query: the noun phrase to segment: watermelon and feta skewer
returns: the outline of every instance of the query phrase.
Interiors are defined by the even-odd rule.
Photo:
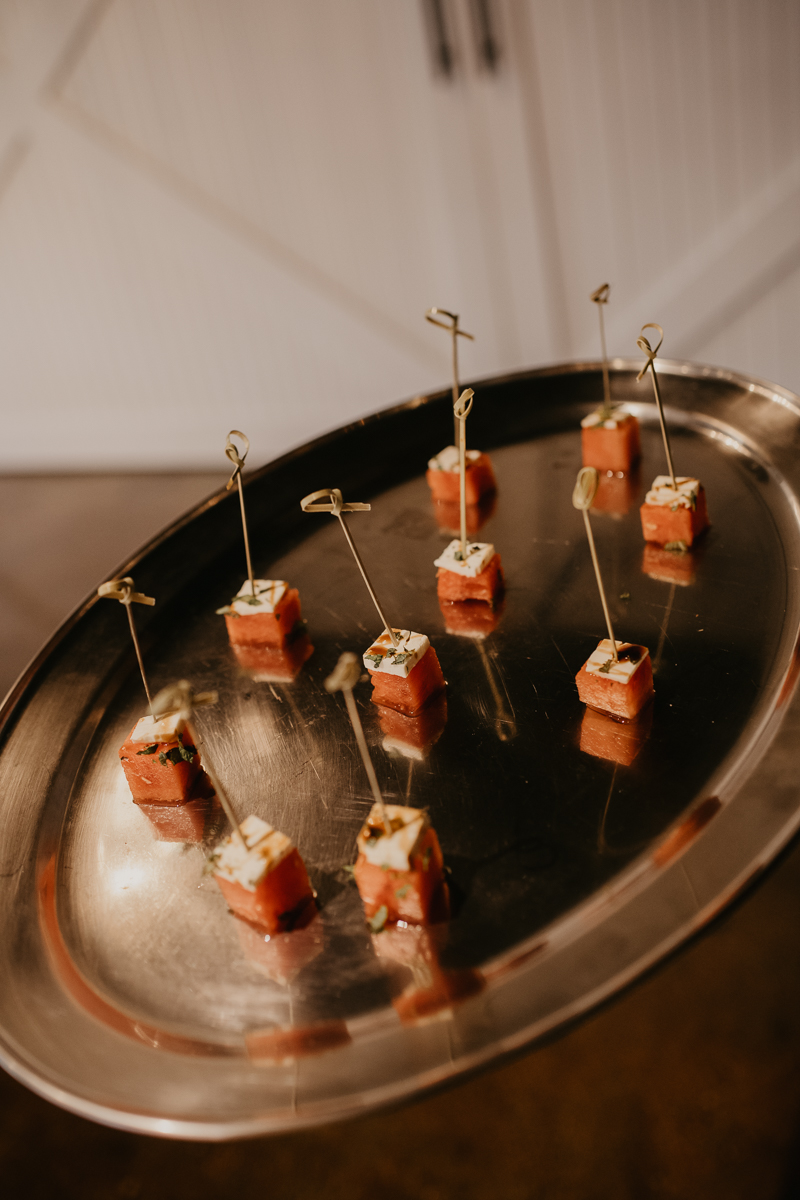
[[[650,370],[669,474],[657,476],[640,509],[644,540],[672,549],[687,550],[709,525],[705,491],[700,481],[692,477],[677,476],[674,467],[655,365],[655,359],[663,340],[663,329],[657,323],[647,323],[642,328],[636,345],[646,354],[646,362],[636,379],[640,381],[645,373]],[[650,328],[656,329],[661,337],[653,349],[644,331]]]
[[[459,463],[460,509],[460,537],[453,540],[433,564],[437,567],[437,592],[440,602],[479,601],[493,605],[503,592],[504,582],[501,560],[492,543],[469,542],[467,536],[466,453],[466,421],[472,409],[474,398],[473,389],[466,389],[454,402],[454,415],[457,432]]]
[[[579,472],[573,495],[573,505],[582,511],[599,593],[608,631],[608,638],[601,640],[575,677],[580,700],[591,707],[621,720],[631,720],[643,709],[654,693],[651,661],[647,647],[633,643],[617,641],[615,635],[605,593],[589,517],[589,511],[597,488],[598,474],[594,467],[585,467]]]
[[[342,691],[374,800],[373,807],[357,838],[358,855],[353,872],[369,926],[375,934],[386,926],[401,922],[426,925],[446,919],[449,914],[449,897],[443,874],[444,864],[438,839],[426,812],[409,806],[386,804],[382,797],[352,692],[360,677],[360,665],[357,656],[347,652],[342,654],[334,671],[324,684],[329,692]]]
[[[459,452],[459,428],[457,419],[454,426],[454,445],[449,446],[429,460],[426,478],[434,501],[449,504],[458,503],[465,490],[467,506],[478,505],[482,498],[496,491],[496,483],[491,461],[485,453],[476,450],[468,451],[466,464],[462,470]],[[425,312],[426,320],[450,333],[452,338],[452,365],[453,369],[452,398],[454,409],[457,404],[460,392],[458,366],[458,337],[474,340],[473,336],[459,327],[459,315],[434,307]],[[438,317],[446,317],[445,322]]]
[[[230,644],[235,647],[283,649],[304,632],[299,593],[284,580],[264,580],[254,578],[250,549],[242,480],[242,471],[249,448],[249,439],[240,430],[230,430],[224,452],[235,467],[226,486],[228,491],[236,484],[238,489],[248,577],[230,603],[216,610],[218,615],[224,615]],[[240,454],[233,437],[241,438],[245,449]]]
[[[373,703],[394,708],[406,715],[414,715],[434,696],[443,690],[446,685],[437,656],[426,635],[411,630],[394,628],[390,623],[370,581],[344,517],[348,511],[370,511],[371,505],[358,502],[344,502],[340,488],[326,488],[302,498],[301,507],[304,512],[316,513],[325,512],[338,518],[346,540],[384,627],[383,633],[364,653],[364,663],[373,679]]]
[[[624,475],[630,471],[640,457],[640,444],[639,425],[636,417],[617,404],[612,404],[604,324],[604,307],[608,300],[610,288],[606,282],[589,297],[597,306],[600,330],[604,395],[603,404],[581,421],[582,459],[583,465],[596,468],[599,472],[612,476]]]
[[[210,855],[207,865],[234,914],[271,933],[283,932],[310,922],[316,911],[315,899],[303,861],[290,839],[253,814],[239,822],[229,799],[206,754],[205,769],[215,793],[232,828],[232,833]],[[217,703],[217,694],[213,692],[196,694],[185,680],[162,690],[153,702],[154,718],[176,713],[195,744],[199,741],[193,727],[194,708]]]
[[[98,597],[118,600],[126,609],[130,631],[150,712],[138,721],[119,750],[120,761],[135,804],[179,805],[189,799],[200,768],[200,760],[195,746],[186,734],[185,723],[178,713],[165,713],[158,719],[154,714],[153,704],[131,607],[134,602],[152,606],[156,600],[134,590],[134,581],[130,576],[109,581],[98,588]]]

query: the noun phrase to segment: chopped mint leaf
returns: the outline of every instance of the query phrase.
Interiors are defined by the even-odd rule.
[[[619,598],[622,600],[628,600],[631,598],[629,592],[624,592],[622,593],[621,593]]]
[[[614,660],[610,658],[598,668],[599,672],[609,674],[610,670]]]
[[[402,887],[394,891],[397,897],[402,899],[406,896],[410,889],[410,885],[408,883]]]
[[[137,755],[151,755],[155,753],[158,748],[158,743],[155,743],[148,746],[137,752]]]
[[[345,864],[342,869],[351,879],[355,877],[355,864]]]
[[[676,541],[672,541],[665,544],[664,549],[681,553],[688,553],[688,547],[686,542],[681,540]]]
[[[182,761],[193,762],[196,752],[196,748],[192,746],[186,747],[179,743],[168,751],[159,753],[159,760],[162,766],[166,766],[168,762],[177,765]]]
[[[382,905],[375,913],[372,917],[368,919],[367,924],[373,933],[378,933],[384,928],[388,917],[388,909],[386,905]]]
[[[239,615],[234,613],[234,610],[228,605],[224,606],[215,610],[217,615]]]

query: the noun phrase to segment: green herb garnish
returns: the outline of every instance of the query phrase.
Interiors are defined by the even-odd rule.
[[[386,905],[382,905],[375,913],[372,917],[367,920],[367,924],[373,933],[379,933],[384,927],[388,918],[388,909]]]
[[[598,671],[602,673],[608,674],[613,664],[613,659],[609,658],[606,662],[599,666]]]
[[[397,897],[402,899],[406,896],[410,889],[410,885],[407,884],[402,887],[398,889],[396,889],[395,893]]]
[[[151,755],[155,753],[158,748],[159,743],[155,743],[148,746],[137,752],[137,755]]]
[[[679,540],[677,541],[672,541],[665,544],[664,549],[675,552],[684,553],[688,553],[688,547],[685,541]]]
[[[345,864],[342,868],[346,875],[348,875],[352,880],[355,876],[355,864]]]
[[[177,765],[182,761],[192,763],[196,754],[196,748],[192,746],[186,747],[180,743],[167,751],[159,753],[159,760],[162,766],[166,766],[168,762]]]

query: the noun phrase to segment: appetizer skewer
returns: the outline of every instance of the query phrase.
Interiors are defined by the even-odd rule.
[[[640,509],[644,539],[672,549],[686,550],[709,525],[705,491],[699,479],[675,475],[674,467],[655,365],[655,359],[663,340],[663,329],[655,323],[647,323],[642,328],[636,345],[647,355],[647,361],[637,377],[640,381],[645,373],[650,370],[669,474],[657,476]],[[644,332],[650,328],[658,330],[660,336],[656,347],[652,348]]]
[[[324,681],[328,692],[342,691],[374,800],[371,811],[357,838],[358,856],[353,872],[370,927],[375,934],[387,925],[396,923],[429,924],[448,916],[447,888],[443,876],[443,860],[437,837],[426,812],[407,806],[385,804],[381,794],[352,692],[360,676],[360,664],[355,654],[346,652],[341,655],[334,672]]]
[[[575,678],[580,700],[591,707],[622,720],[632,720],[653,695],[652,669],[648,648],[640,645],[616,640],[604,588],[589,516],[589,511],[598,485],[598,473],[594,467],[584,467],[578,474],[573,496],[573,505],[582,512],[596,579],[609,637],[601,640]]]
[[[344,502],[341,490],[326,488],[302,498],[301,507],[304,512],[314,513],[325,512],[337,517],[368,591],[384,627],[384,631],[363,655],[363,661],[373,680],[373,703],[393,708],[410,716],[415,714],[435,695],[442,691],[446,685],[436,653],[426,635],[414,631],[394,628],[390,623],[370,581],[343,514],[352,511],[370,511],[370,504]]]
[[[459,501],[459,428],[457,418],[454,424],[454,445],[447,447],[429,461],[426,478],[434,500],[453,503]],[[466,503],[471,506],[478,504],[482,497],[494,491],[496,486],[492,465],[488,455],[474,450],[469,452],[462,486],[466,487]],[[460,391],[458,369],[458,336],[474,340],[473,336],[459,327],[459,315],[435,307],[428,310],[425,315],[429,322],[449,332],[452,337],[452,359],[453,369],[452,398],[454,410],[458,402]],[[447,322],[439,320],[440,316],[447,317]]]
[[[437,591],[440,601],[453,601],[478,600],[493,605],[504,586],[501,558],[491,543],[469,542],[467,538],[466,484],[467,480],[466,451],[466,421],[472,409],[474,397],[473,389],[466,389],[454,402],[454,415],[457,431],[459,471],[460,537],[453,540],[433,564],[439,568],[437,575]]]
[[[316,911],[314,896],[303,861],[290,839],[253,814],[239,823],[227,794],[206,755],[205,770],[233,831],[210,856],[209,865],[224,897],[235,914],[270,932],[281,932],[308,922]],[[154,719],[180,721],[194,744],[199,741],[193,726],[194,708],[217,703],[216,692],[195,694],[186,680],[162,690],[153,702]]]
[[[640,439],[638,422],[635,416],[612,402],[604,326],[604,307],[608,300],[610,288],[606,282],[589,297],[597,305],[600,328],[604,397],[602,406],[583,419],[581,423],[582,459],[584,466],[592,466],[604,473],[613,474],[629,472],[640,456]]]
[[[235,483],[238,487],[248,577],[230,603],[217,610],[217,615],[224,615],[230,644],[234,647],[261,647],[276,650],[283,650],[291,640],[301,635],[304,629],[298,590],[290,587],[286,581],[255,579],[252,564],[242,480],[242,472],[249,447],[249,440],[240,430],[230,430],[224,452],[235,467],[226,486],[230,491]],[[244,443],[244,449],[240,454],[233,437],[239,437]],[[303,660],[314,650],[312,646]]]
[[[119,750],[119,756],[134,802],[145,805],[176,805],[189,801],[200,767],[200,758],[184,723],[177,714],[170,714],[160,719],[156,717],[131,608],[132,603],[155,605],[155,600],[133,590],[135,584],[130,576],[107,582],[98,588],[98,596],[117,600],[126,607],[132,639],[150,712],[139,720]]]

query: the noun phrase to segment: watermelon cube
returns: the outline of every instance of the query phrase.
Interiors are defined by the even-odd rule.
[[[185,724],[177,712],[156,719],[147,715],[138,721],[119,751],[120,760],[134,801],[139,804],[180,804],[188,799],[200,767],[200,757],[198,751],[188,740],[185,734]]]
[[[358,856],[354,869],[354,876],[367,918],[375,932],[385,925],[402,921],[408,924],[430,924],[449,917],[449,897],[443,874],[443,860],[437,837],[426,812],[409,807],[389,804],[384,806],[391,826],[391,836],[381,822],[380,808],[376,803],[357,838]]]
[[[253,596],[249,580],[242,585],[236,597],[227,605],[217,611],[220,616],[224,614],[230,643],[235,646],[270,646],[280,648],[301,630],[301,610],[298,591],[289,587],[285,581],[275,580],[254,580],[255,596]]]
[[[615,407],[610,410],[600,409],[590,414],[581,421],[582,459],[584,467],[594,467],[600,472],[629,472],[640,456],[640,446],[639,425],[636,417],[620,408]]]
[[[289,838],[252,814],[239,826],[245,844],[233,834],[210,856],[209,864],[222,893],[233,913],[271,934],[304,927],[312,920],[317,910],[315,898],[303,860]]]
[[[392,708],[409,716],[416,714],[430,700],[444,689],[446,685],[436,653],[425,635],[405,630],[394,630],[399,637],[399,646],[393,647],[388,631],[384,632],[363,655],[363,662],[371,676],[373,687],[372,703]]]
[[[429,461],[426,479],[434,500],[460,504],[460,467],[459,452],[455,446],[449,446]],[[496,490],[496,483],[492,465],[488,455],[476,450],[467,450],[466,455],[465,484],[465,501],[467,505],[477,505],[482,497]]]
[[[609,639],[603,639],[576,676],[579,698],[585,704],[597,710],[624,720],[631,720],[642,710],[654,693],[651,661],[648,649],[640,645],[618,641],[616,645],[618,658],[615,663],[611,655],[611,643]]]
[[[437,573],[437,595],[441,601],[480,600],[492,605],[500,596],[504,588],[504,581],[501,558],[490,543],[466,542],[466,557],[462,560],[460,539],[454,539],[434,562],[439,569]]]
[[[696,479],[688,477],[676,477],[677,489],[673,488],[670,477],[661,475],[656,478],[640,509],[642,528],[645,541],[656,543],[670,549],[686,550],[709,525],[705,492],[701,483]]]

